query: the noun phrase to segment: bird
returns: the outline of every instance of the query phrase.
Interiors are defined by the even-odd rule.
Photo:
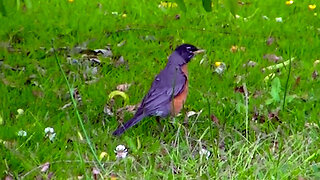
[[[144,97],[133,118],[128,121],[124,124],[121,124],[113,133],[114,136],[118,136],[122,134],[129,128],[135,125],[139,122],[146,117],[151,116],[166,117],[170,115],[174,116],[178,114],[182,109],[187,97],[188,91],[188,76],[187,65],[190,60],[197,54],[205,52],[205,51],[194,46],[190,44],[182,44],[175,49],[173,53],[169,56],[168,61],[164,69],[157,75],[152,83],[151,87],[148,92]]]

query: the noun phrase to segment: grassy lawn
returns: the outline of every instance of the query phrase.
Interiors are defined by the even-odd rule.
[[[0,16],[0,178],[51,179],[100,179],[104,178],[129,179],[275,179],[320,179],[320,75],[320,16],[319,7],[307,7],[314,4],[320,6],[317,0],[295,1],[291,5],[279,0],[256,1],[252,0],[239,1],[235,18],[224,1],[214,0],[212,12],[208,13],[203,9],[201,1],[186,0],[186,13],[174,5],[167,7],[159,1],[135,0],[105,1],[98,0],[86,1],[54,1],[35,0],[23,1],[17,6],[17,1],[3,1],[7,14]],[[189,94],[184,110],[179,117],[162,119],[159,125],[154,117],[147,118],[118,138],[111,135],[120,123],[133,117],[132,106],[138,104],[147,92],[155,76],[165,65],[174,48],[183,43],[189,43],[206,50],[206,54],[196,56],[189,64]],[[54,51],[74,93],[78,111],[94,150],[104,167],[99,166],[87,142],[69,93],[68,87],[55,57]],[[126,83],[132,86],[122,89],[128,97],[124,100],[120,95],[109,99],[109,94]],[[127,157],[120,159],[116,157],[115,149],[122,143],[128,150]],[[227,68],[220,74],[216,72],[216,62],[223,62]],[[189,111],[197,112],[194,116],[187,117]],[[48,133],[48,127],[54,128]]]

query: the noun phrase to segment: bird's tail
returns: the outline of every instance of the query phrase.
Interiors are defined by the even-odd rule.
[[[135,125],[136,124],[146,116],[143,113],[139,115],[136,115],[131,119],[124,124],[117,128],[118,129],[114,131],[113,134],[113,135],[117,136],[120,135],[129,128]]]

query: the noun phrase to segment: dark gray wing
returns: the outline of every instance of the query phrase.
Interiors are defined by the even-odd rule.
[[[144,113],[142,114],[148,115],[167,116],[170,112],[171,103],[171,99],[178,95],[184,90],[187,78],[182,71],[180,67],[168,66],[158,74],[153,82],[151,87],[149,91],[142,101],[142,102],[136,114]]]

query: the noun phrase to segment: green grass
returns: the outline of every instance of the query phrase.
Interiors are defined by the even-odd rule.
[[[319,3],[315,1],[298,1],[290,6],[285,5],[285,1],[245,1],[245,5],[240,6],[237,13],[241,18],[235,19],[221,1],[213,1],[213,11],[209,13],[205,12],[200,1],[186,0],[187,13],[183,13],[179,8],[158,8],[160,1],[141,1],[133,0],[111,1],[40,1],[34,0],[30,8],[23,7],[23,1],[18,11],[15,1],[4,1],[6,16],[0,16],[0,116],[4,119],[0,123],[0,177],[11,176],[18,178],[34,179],[36,177],[46,177],[53,172],[56,179],[76,178],[80,176],[93,179],[92,168],[100,168],[101,175],[108,178],[115,175],[119,179],[191,179],[195,178],[212,179],[320,179],[319,103],[320,99],[320,77],[313,78],[312,73],[320,70],[320,64],[314,65],[315,60],[320,59],[320,19],[319,6],[312,11],[308,9],[308,4]],[[104,105],[111,104],[108,96],[119,84],[128,83],[132,84],[126,93],[129,97],[129,104],[133,105],[139,103],[148,90],[155,75],[165,66],[167,57],[175,47],[183,43],[190,43],[206,50],[206,57],[201,65],[202,54],[198,56],[189,63],[189,94],[184,111],[203,111],[198,117],[193,116],[185,123],[185,115],[163,119],[159,128],[154,118],[148,118],[118,138],[111,135],[118,125],[118,119],[128,120],[133,116],[130,112],[110,117],[103,113]],[[58,57],[72,87],[77,89],[83,101],[78,103],[78,108],[86,130],[98,156],[103,152],[108,153],[101,161],[104,165],[105,173],[98,165],[86,141],[78,135],[84,135],[73,107],[59,109],[71,101],[67,86],[53,53],[46,53],[53,45],[57,49],[64,47],[72,48],[87,41],[89,49],[102,49],[109,45],[114,56],[105,58],[99,56],[102,65],[87,65],[81,54],[58,50]],[[288,66],[275,70],[262,71],[262,69],[275,63],[262,58],[266,54],[275,54],[283,57],[283,62],[293,57],[290,75]],[[114,151],[118,144],[124,144],[128,149],[128,158],[117,160]],[[215,61],[222,61],[227,65],[227,69],[221,76],[214,72]],[[57,136],[52,143],[46,136],[44,132],[45,127],[53,127]],[[244,85],[248,88],[248,107],[245,101],[244,94],[235,92],[234,88]],[[113,107],[114,112],[123,106],[122,98],[116,98]],[[199,155],[200,148],[205,148],[212,153],[208,159]],[[280,82],[271,79],[266,83],[263,78],[273,72]],[[245,47],[245,51],[229,52],[232,45]],[[118,67],[114,64],[121,55],[127,63]],[[50,162],[50,169],[41,173],[41,165]],[[270,46],[265,45],[268,37],[273,37],[276,41]],[[16,136],[19,129],[28,132],[26,137]],[[71,64],[67,61],[68,56],[78,60],[79,64]],[[242,66],[250,60],[258,63],[253,67]],[[211,115],[215,115],[219,120],[219,126],[211,120]],[[97,66],[97,74],[92,74],[87,70]],[[16,118],[18,109],[23,109],[25,113]],[[273,112],[279,112],[276,118],[268,118]],[[259,117],[257,121],[252,120],[256,111]],[[275,17],[282,17],[283,22],[276,22]],[[89,84],[85,82],[97,78],[96,82]],[[283,107],[285,92],[287,98]],[[180,13],[180,19],[174,19]],[[268,21],[261,16],[268,16]],[[117,45],[124,41],[124,46]],[[118,11],[118,15],[111,14]]]

